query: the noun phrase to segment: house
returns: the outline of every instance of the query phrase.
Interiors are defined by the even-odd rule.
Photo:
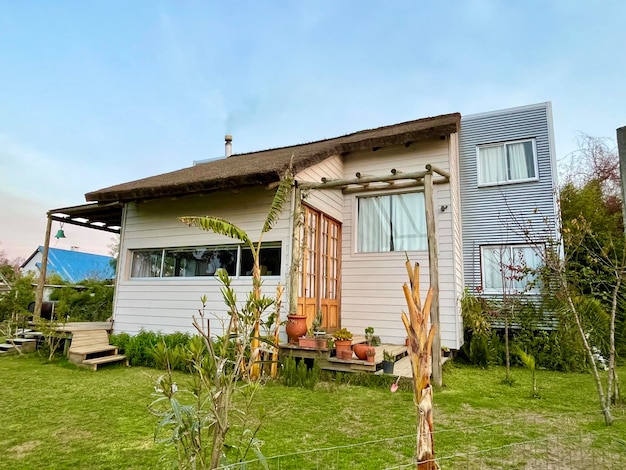
[[[490,297],[500,297],[505,293],[523,292],[528,282],[523,273],[506,273],[502,276],[501,267],[509,265],[534,268],[541,263],[543,243],[547,238],[557,239],[559,212],[557,201],[557,175],[552,124],[551,104],[547,102],[537,104],[467,116],[463,117],[459,148],[464,280],[469,290]]]
[[[225,317],[219,282],[213,275],[217,268],[226,269],[241,300],[251,288],[251,256],[244,246],[231,239],[181,224],[179,216],[208,215],[223,217],[245,230],[253,241],[257,239],[281,174],[291,165],[296,182],[290,200],[273,229],[265,235],[261,260],[264,272],[264,292],[272,295],[278,282],[289,287],[288,273],[291,262],[294,235],[293,206],[302,201],[308,238],[298,285],[297,305],[311,317],[321,309],[327,331],[343,326],[358,334],[371,325],[384,342],[403,343],[406,335],[400,316],[406,305],[401,286],[406,282],[405,257],[422,265],[421,286],[430,286],[429,257],[426,229],[424,176],[430,178],[437,238],[440,286],[439,297],[442,342],[452,349],[460,346],[462,334],[458,300],[463,290],[458,177],[448,178],[447,174],[458,175],[458,135],[461,116],[457,113],[416,120],[310,143],[237,155],[184,168],[180,170],[91,192],[85,197],[100,204],[122,203],[120,254],[114,306],[114,330],[136,333],[142,328],[167,332],[192,330],[191,319],[200,306],[200,295],[208,295],[208,311]],[[441,172],[427,171],[427,164]]]
[[[111,263],[114,258],[107,256],[82,252],[74,250],[67,250],[55,248],[49,248],[47,270],[48,275],[53,274],[59,275],[64,281],[72,284],[76,284],[87,279],[94,280],[109,280],[115,278],[115,272]],[[40,245],[33,253],[21,266],[22,273],[32,272],[39,276],[43,257],[44,247]]]
[[[231,139],[227,136],[225,157],[167,173],[90,192],[85,198],[92,203],[48,212],[48,219],[69,222],[79,217],[100,230],[120,226],[120,252],[114,304],[114,331],[134,334],[143,329],[165,332],[192,331],[192,318],[201,306],[200,296],[207,295],[207,312],[214,314],[211,331],[221,331],[220,319],[227,317],[215,271],[225,269],[240,300],[251,290],[251,252],[236,240],[182,224],[179,217],[211,215],[227,219],[246,231],[252,240],[257,240],[281,175],[290,167],[295,181],[286,207],[271,231],[265,235],[261,257],[265,293],[271,296],[279,283],[285,286],[283,320],[289,307],[307,314],[310,323],[317,312],[322,311],[323,326],[330,331],[343,326],[358,334],[371,325],[384,343],[403,343],[406,334],[399,315],[406,305],[401,286],[406,282],[405,259],[421,263],[420,285],[439,287],[434,310],[439,314],[441,345],[457,350],[464,341],[459,302],[466,287],[484,286],[487,247],[523,243],[504,230],[507,208],[517,203],[515,210],[534,211],[530,200],[552,207],[549,217],[556,219],[554,196],[554,166],[550,106],[544,104],[465,117],[455,113],[415,120],[309,143],[231,156]],[[524,179],[511,175],[507,162],[514,161],[519,153],[528,165]],[[291,260],[298,259],[301,245],[304,249],[298,272],[290,276]],[[506,178],[492,168],[494,162],[505,168]],[[298,226],[301,213],[305,228]]]

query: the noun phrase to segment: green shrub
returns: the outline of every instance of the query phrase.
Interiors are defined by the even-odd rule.
[[[292,357],[287,357],[283,362],[283,371],[282,375],[284,384],[289,387],[302,387],[312,389],[316,386],[319,381],[320,375],[320,367],[315,360],[310,368],[309,367],[306,361],[302,359],[298,361]]]
[[[99,281],[87,280],[79,283],[80,287],[67,285],[59,289],[53,290],[50,295],[50,300],[58,301],[55,309],[55,313],[58,318],[64,318],[69,317],[70,321],[105,321],[112,316],[113,310],[113,303],[114,289],[109,281]]]
[[[126,333],[111,335],[110,342],[118,347],[127,357],[131,365],[158,368],[163,368],[164,364],[159,361],[164,360],[164,351],[159,344],[163,343],[172,354],[182,354],[187,348],[191,341],[191,335],[187,333],[176,332],[171,334],[165,335],[159,332],[146,331],[142,329],[137,335],[131,336]],[[186,369],[185,361],[178,360],[176,369],[182,370]]]

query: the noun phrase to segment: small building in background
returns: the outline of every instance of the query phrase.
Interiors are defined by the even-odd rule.
[[[58,275],[65,281],[72,284],[76,284],[85,280],[92,280],[101,281],[114,279],[115,275],[115,271],[112,264],[113,258],[109,256],[83,252],[75,250],[67,250],[49,247],[48,257],[47,276]],[[30,272],[39,277],[44,247],[40,245],[34,252],[21,266],[21,270],[24,275]]]

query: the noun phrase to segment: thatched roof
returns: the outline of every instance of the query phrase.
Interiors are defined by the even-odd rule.
[[[358,132],[340,137],[292,146],[242,154],[235,154],[230,157],[195,165],[191,167],[106,188],[91,192],[85,195],[87,201],[109,202],[176,196],[214,191],[220,189],[242,187],[277,182],[288,167],[293,155],[293,168],[294,174],[335,155],[343,155],[353,152],[395,145],[403,145],[413,142],[442,137],[459,131],[460,121],[460,113],[452,113]]]

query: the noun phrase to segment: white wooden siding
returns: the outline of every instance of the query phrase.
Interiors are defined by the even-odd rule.
[[[370,253],[357,253],[355,249],[356,241],[356,193],[344,196],[342,255],[342,289],[341,326],[346,327],[356,334],[363,334],[365,327],[372,326],[384,342],[403,343],[406,336],[400,313],[407,308],[401,286],[408,281],[405,266],[406,252]],[[458,273],[454,259],[460,255],[453,242],[454,232],[453,228],[452,197],[450,187],[446,185],[435,185],[434,200],[439,257],[440,281],[440,313],[442,344],[452,348],[460,347],[458,329],[458,290],[456,277]],[[353,178],[357,171],[364,175],[389,175],[392,169],[403,172],[423,171],[426,164],[432,164],[446,170],[450,170],[449,144],[447,140],[437,140],[412,145],[408,148],[401,146],[348,155],[344,159],[344,178]],[[411,262],[419,261],[421,268],[420,281],[424,297],[429,286],[428,250],[408,252]],[[439,208],[446,204],[449,209],[443,212]]]
[[[463,295],[464,289],[463,256],[461,212],[460,189],[459,158],[459,137],[458,132],[450,135],[449,143],[450,163],[450,185],[451,203],[449,209],[451,212],[453,251],[453,266],[455,285],[455,296],[456,300],[455,304],[456,326],[455,336],[457,345],[463,345],[463,325],[460,306],[460,301]]]
[[[341,222],[343,215],[343,195],[341,189],[330,190],[314,190],[306,192],[303,202],[328,215],[336,220]],[[343,178],[343,162],[339,156],[333,156],[301,172],[296,175],[296,180],[300,182],[311,182],[320,183],[324,177],[330,180]]]
[[[212,277],[167,278],[129,278],[132,249],[165,248],[221,244],[238,244],[238,241],[193,227],[187,227],[177,219],[182,216],[205,215],[222,217],[245,230],[253,241],[257,241],[274,193],[261,187],[236,191],[225,191],[170,200],[157,200],[126,204],[125,208],[120,261],[120,273],[116,284],[114,328],[116,332],[138,333],[140,329],[171,333],[176,331],[193,332],[192,316],[198,316],[198,310],[201,306],[200,297],[206,294],[208,299],[206,314],[211,320],[212,332],[222,332],[221,320],[227,317],[220,290],[221,286],[218,280]],[[264,236],[264,242],[282,242],[282,255],[281,276],[264,276],[263,293],[274,297],[276,285],[280,282],[285,285],[289,267],[290,241],[289,203],[273,229]],[[233,285],[242,303],[251,289],[251,277],[233,278]],[[283,300],[284,306],[289,295],[286,291]]]

